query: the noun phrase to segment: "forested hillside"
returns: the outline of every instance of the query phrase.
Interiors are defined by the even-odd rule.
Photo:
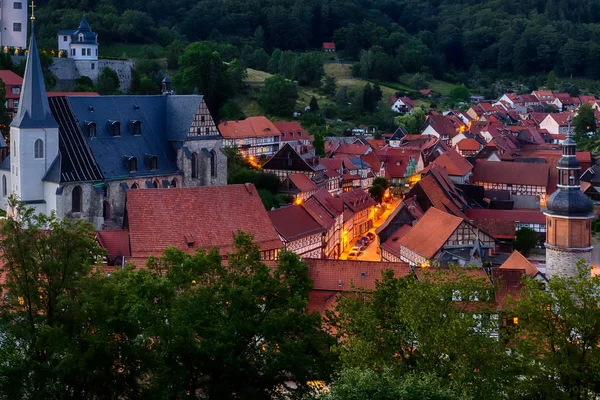
[[[208,39],[230,43],[239,49],[250,42],[270,52],[275,48],[300,51],[319,48],[323,41],[335,41],[344,58],[359,60],[362,50],[372,49],[370,56],[384,73],[369,70],[371,78],[389,79],[402,72],[428,72],[441,79],[446,73],[487,70],[518,76],[542,73],[554,69],[559,76],[580,76],[600,80],[600,2],[592,0],[281,0],[174,0],[167,2],[156,0],[39,0],[37,17],[41,42],[47,47],[55,46],[56,30],[76,27],[84,10],[102,44],[125,43],[156,43],[166,46],[176,39],[189,42]]]

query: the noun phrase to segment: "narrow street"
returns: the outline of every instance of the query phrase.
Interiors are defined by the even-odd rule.
[[[392,202],[387,204],[387,209],[381,214],[379,218],[376,217],[374,221],[374,226],[368,231],[375,233],[375,230],[381,226],[387,219],[390,215],[401,203],[401,199],[395,198]],[[376,240],[370,243],[365,250],[361,252],[357,259],[364,261],[382,261],[378,249]],[[354,246],[354,244],[358,238],[355,239],[347,249],[345,249],[340,258],[343,260],[348,259],[348,255],[352,246]]]

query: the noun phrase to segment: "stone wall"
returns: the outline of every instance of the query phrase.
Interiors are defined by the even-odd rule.
[[[118,60],[102,60],[92,61],[82,60],[76,61],[70,58],[53,58],[53,62],[49,69],[57,78],[57,84],[56,91],[71,91],[75,85],[75,80],[82,76],[89,76],[95,83],[100,73],[104,68],[109,67],[115,71],[119,78],[120,86],[120,90],[127,93],[131,85],[131,69],[136,66],[132,61]],[[92,63],[94,67],[92,70]]]
[[[554,276],[568,277],[577,275],[577,262],[583,259],[587,265],[591,265],[592,257],[592,251],[590,250],[581,251],[573,250],[565,250],[547,246],[546,251],[546,276],[548,279]]]

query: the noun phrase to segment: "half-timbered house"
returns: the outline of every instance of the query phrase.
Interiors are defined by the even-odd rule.
[[[398,242],[400,249],[400,258],[411,265],[422,266],[427,266],[433,261],[438,261],[443,257],[447,258],[453,253],[461,253],[468,252],[473,262],[477,263],[487,254],[493,253],[495,249],[495,242],[493,238],[462,218],[452,215],[431,207],[425,214]]]
[[[268,211],[269,217],[280,237],[285,249],[293,252],[297,254],[302,258],[319,258],[323,257],[323,248],[325,228],[315,220],[312,216],[303,206],[295,205],[291,205]]]
[[[298,173],[303,173],[313,180],[323,180],[325,167],[319,163],[319,158],[312,153],[301,154],[293,147],[286,143],[270,158],[263,164],[262,168],[264,172],[275,174],[282,182],[289,176]]]
[[[549,178],[549,165],[544,163],[502,162],[476,160],[473,175],[474,184],[482,186],[487,190],[506,190],[510,191],[512,195],[523,196],[534,196],[539,200],[545,201],[546,197]]]

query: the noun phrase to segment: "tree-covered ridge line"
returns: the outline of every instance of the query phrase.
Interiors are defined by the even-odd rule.
[[[117,43],[158,43],[165,47],[177,39],[185,41],[212,40],[232,44],[240,49],[252,41],[258,31],[263,41],[257,45],[270,53],[275,49],[301,51],[320,49],[324,41],[334,41],[344,57],[358,59],[362,50],[368,50],[376,46],[389,56],[400,71],[413,72],[428,72],[439,78],[449,72],[466,72],[474,68],[518,75],[545,73],[554,69],[561,75],[600,78],[600,5],[597,1],[519,0],[470,1],[456,0],[385,0],[381,1],[337,0],[305,0],[301,1],[279,0],[200,0],[173,0],[166,8],[164,2],[135,0],[74,2],[69,0],[40,1],[36,17],[41,44],[55,47],[57,30],[76,28],[83,11],[99,36],[101,45]]]

